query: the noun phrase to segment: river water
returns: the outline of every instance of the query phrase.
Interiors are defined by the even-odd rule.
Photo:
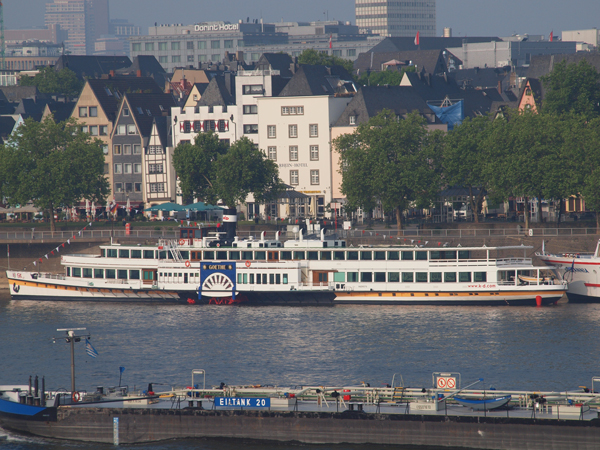
[[[2,360],[0,384],[26,384],[30,375],[45,375],[47,388],[70,388],[70,347],[62,340],[53,345],[52,338],[64,336],[57,328],[86,327],[100,356],[94,359],[86,355],[83,343],[76,344],[77,389],[93,390],[97,385],[114,386],[119,384],[119,367],[123,365],[122,384],[145,388],[148,383],[184,386],[191,384],[191,369],[206,369],[207,385],[230,384],[321,385],[370,383],[372,387],[390,383],[394,373],[401,374],[407,387],[431,387],[433,372],[459,372],[463,386],[484,377],[483,387],[517,390],[565,390],[591,384],[591,377],[600,375],[596,342],[600,329],[600,305],[579,305],[563,303],[550,307],[456,307],[422,306],[250,307],[202,305],[155,305],[12,301],[7,291],[0,291],[0,353]],[[2,442],[0,429],[0,449],[106,448],[101,446],[64,443],[9,435],[8,440]],[[134,448],[227,450],[240,447],[238,442],[201,440],[152,444]],[[244,448],[284,449],[290,445],[244,444]],[[351,446],[301,446],[305,448],[359,449]]]

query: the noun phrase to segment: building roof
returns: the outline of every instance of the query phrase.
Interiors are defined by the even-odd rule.
[[[57,101],[53,101],[48,103],[45,108],[44,112],[44,116],[51,113],[54,117],[54,121],[57,123],[64,121],[71,117],[73,110],[75,106],[76,102]]]
[[[427,119],[428,123],[440,123],[435,114],[429,107],[415,89],[409,86],[362,86],[347,106],[334,126],[350,126],[350,117],[354,115],[357,125],[365,123],[384,109],[392,110],[397,116],[404,117],[411,112],[416,111]]]
[[[8,102],[18,103],[24,98],[31,98],[35,97],[39,98],[41,97],[45,99],[46,95],[39,92],[36,86],[0,86],[0,90]]]
[[[154,55],[140,55],[135,57],[134,58],[133,63],[128,67],[116,70],[116,73],[120,75],[139,76],[154,78],[158,85],[161,86],[165,85],[167,78],[167,74],[161,64],[159,63]]]
[[[483,68],[461,69],[452,71],[448,73],[449,77],[455,80],[459,87],[466,88],[474,88],[478,89],[497,88],[499,82],[500,82],[504,90],[508,89],[510,82],[510,76],[511,70],[510,66],[502,68]]]
[[[290,96],[304,96],[327,95],[344,94],[357,92],[352,77],[342,66],[302,65],[301,65],[294,75],[280,93],[279,96],[283,97]]]
[[[68,68],[73,71],[80,80],[84,80],[87,78],[99,78],[103,75],[110,74],[111,71],[117,71],[117,70],[130,67],[132,64],[131,60],[125,56],[94,56],[72,55],[61,55],[56,62],[55,69],[60,70],[64,68]]]
[[[293,74],[291,67],[294,62],[290,55],[286,53],[263,53],[255,65],[256,69],[267,70],[277,70],[280,72],[280,76],[284,78],[292,78]]]
[[[167,118],[172,107],[176,106],[175,100],[171,94],[157,93],[126,93],[124,99],[129,105],[130,110],[137,124],[140,134],[144,137],[150,136],[152,129],[152,125],[157,118],[157,124],[162,124],[164,127],[164,136],[163,142],[166,142],[166,122],[163,118]]]
[[[461,47],[465,43],[475,43],[501,41],[500,37],[453,37],[449,38],[439,37],[420,37],[419,42],[419,46],[416,46],[414,37],[388,37],[373,47],[369,52],[379,53],[421,50],[441,50],[453,47]]]
[[[125,77],[123,78],[115,78],[91,79],[87,81],[108,118],[110,120],[114,122],[119,106],[122,97],[127,93],[143,92],[162,93],[161,89],[154,79],[147,77]]]
[[[225,78],[222,76],[217,76],[212,78],[201,97],[198,103],[198,106],[226,106],[235,104],[235,100],[231,95],[226,86]]]
[[[550,73],[553,69],[555,65],[563,61],[567,61],[567,64],[576,63],[578,64],[580,61],[585,60],[600,72],[600,53],[596,52],[580,52],[572,54],[542,55],[532,55],[530,64],[527,73],[527,77],[538,79]]]
[[[434,74],[442,73],[447,71],[446,63],[443,54],[443,50],[416,50],[388,52],[374,52],[373,49],[371,51],[359,54],[357,58],[354,62],[354,70],[361,74],[365,71],[381,71],[386,69],[382,66],[392,60],[401,61],[405,65],[415,65],[419,71],[423,70],[429,73]]]
[[[16,108],[14,113],[22,115],[25,118],[31,118],[38,122],[41,121],[44,111],[48,102],[46,99],[28,98],[23,98],[20,102]]]
[[[9,136],[13,132],[16,122],[14,118],[10,116],[0,116],[0,143],[4,144]]]

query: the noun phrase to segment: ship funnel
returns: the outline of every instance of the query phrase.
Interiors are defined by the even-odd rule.
[[[223,209],[223,224],[224,230],[226,234],[226,240],[233,241],[236,235],[237,217],[237,211],[235,208]]]

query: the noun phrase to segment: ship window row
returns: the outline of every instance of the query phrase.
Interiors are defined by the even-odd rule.
[[[346,260],[351,261],[355,260],[396,261],[400,260],[407,261],[433,261],[456,260],[458,255],[459,260],[470,259],[469,251],[394,251],[333,250],[281,251],[222,250],[218,251],[209,250],[201,251],[194,251],[180,250],[182,260],[231,260],[235,261],[244,260],[267,260],[271,261],[284,260]],[[165,250],[157,251],[153,250],[121,249],[110,248],[101,250],[102,256],[111,258],[152,259],[173,259],[171,252]]]
[[[82,278],[107,279],[136,280],[140,279],[140,270],[112,269],[85,268],[75,267],[67,267],[66,272],[67,276]]]
[[[333,278],[333,282],[384,282],[393,283],[397,282],[408,283],[438,283],[442,282],[446,283],[467,282],[487,282],[487,272],[364,272],[335,272]]]
[[[237,278],[237,283],[240,284],[272,284],[270,285],[288,284],[288,273],[281,274],[277,274],[269,273],[271,274],[238,273]]]

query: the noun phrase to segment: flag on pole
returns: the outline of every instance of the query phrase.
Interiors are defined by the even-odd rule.
[[[419,46],[420,44],[420,32],[418,31],[414,40],[414,42],[415,46]]]
[[[86,337],[86,339],[85,348],[86,352],[90,357],[95,358],[98,356],[98,352],[96,350],[92,345]]]
[[[553,38],[554,38],[553,34],[553,30],[552,30],[549,37],[549,41],[552,42],[553,42]]]
[[[332,36],[330,33],[329,44],[329,49],[332,49]]]

